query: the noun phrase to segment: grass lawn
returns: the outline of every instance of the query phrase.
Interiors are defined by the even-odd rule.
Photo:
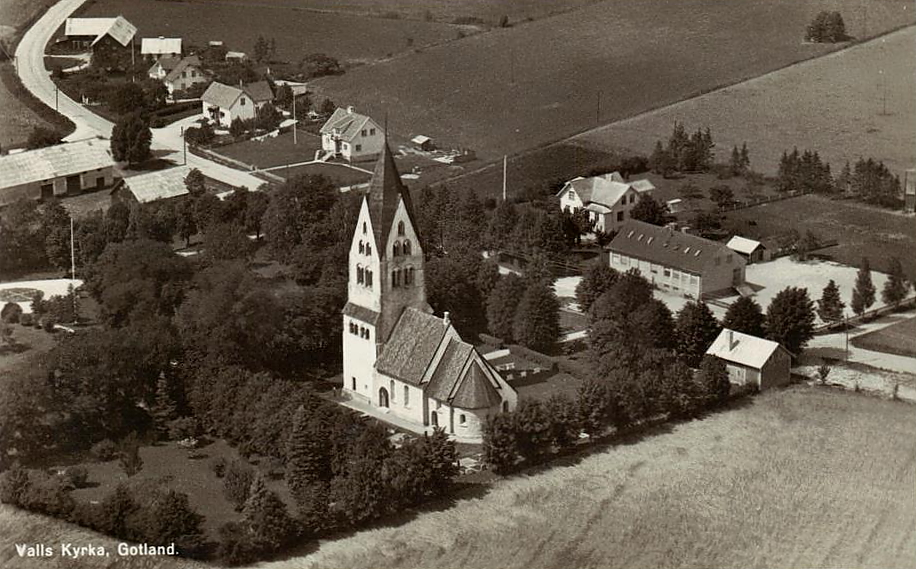
[[[298,144],[294,145],[292,132],[279,134],[278,136],[260,141],[249,140],[219,147],[214,150],[218,153],[234,159],[259,168],[267,168],[314,160],[316,150],[321,150],[321,141],[320,137],[300,130],[297,135]]]
[[[851,342],[854,346],[865,349],[916,358],[916,318],[910,318],[888,327],[853,338]]]
[[[205,46],[209,40],[223,40],[228,49],[252,54],[257,37],[276,38],[277,59],[298,63],[306,54],[325,53],[340,60],[354,63],[370,61],[424,46],[454,39],[458,32],[454,26],[433,22],[359,17],[348,14],[320,13],[286,2],[222,2],[218,0],[157,3],[155,10],[150,10],[148,0],[97,0],[78,15],[88,17],[107,17],[119,13],[137,26],[141,37],[183,37],[186,44]]]
[[[310,87],[338,102],[355,105],[373,115],[396,117],[396,132],[428,135],[444,144],[461,145],[475,149],[484,158],[495,159],[642,113],[836,49],[835,45],[804,44],[804,27],[822,9],[841,10],[852,34],[861,35],[864,30],[859,0],[688,0],[673,2],[654,0],[617,0],[590,4],[579,9],[523,25],[477,35],[401,57],[352,70],[344,75],[317,79]],[[869,3],[867,35],[915,21],[913,12],[906,0]]]
[[[587,316],[581,313],[573,312],[565,310],[560,310],[559,314],[560,328],[563,333],[567,333],[579,331],[587,329],[589,322]]]
[[[795,146],[819,151],[837,173],[847,160],[853,162],[861,156],[872,156],[885,162],[895,174],[916,164],[916,150],[911,142],[916,118],[916,76],[912,71],[912,47],[916,37],[916,29],[912,27],[849,50],[793,67],[590,132],[580,137],[583,142],[601,148],[626,148],[649,154],[658,138],[668,139],[674,120],[684,121],[689,129],[708,126],[712,131],[720,160],[727,160],[732,146],[747,142],[753,169],[775,175],[781,153]],[[884,115],[885,88],[887,108]]]
[[[287,169],[285,168],[274,170],[270,173],[283,177],[294,177],[298,175],[323,175],[328,177],[339,186],[346,186],[363,183],[369,181],[371,174],[362,171],[354,169],[344,165],[329,163],[315,163]],[[371,168],[371,163],[368,169]]]
[[[31,326],[27,327],[12,323],[13,337],[16,343],[10,347],[4,346],[0,347],[0,377],[6,373],[13,374],[20,372],[30,366],[36,354],[43,353],[50,351],[56,343],[57,334],[52,334]]]
[[[412,568],[455,567],[472,568],[699,567],[852,567],[911,568],[916,557],[916,493],[916,448],[910,443],[916,424],[916,414],[910,405],[815,388],[801,387],[764,394],[733,410],[661,430],[660,434],[630,441],[530,474],[502,480],[486,496],[461,501],[445,511],[422,513],[403,525],[369,530],[322,545],[317,553],[258,567],[292,569],[334,567]]]
[[[833,238],[839,241],[839,245],[819,252],[840,263],[850,266],[858,266],[863,256],[868,257],[874,271],[887,271],[887,258],[895,256],[900,259],[907,274],[911,280],[916,280],[916,261],[912,253],[916,240],[916,226],[912,219],[893,212],[866,206],[850,201],[838,201],[814,195],[808,195],[733,212],[728,214],[728,226],[732,232],[754,239],[779,236],[795,228],[801,236],[808,230],[822,238]]]

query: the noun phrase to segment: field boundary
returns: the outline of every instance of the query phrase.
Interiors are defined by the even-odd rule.
[[[916,293],[904,299],[897,305],[893,305],[885,306],[864,312],[861,316],[854,316],[848,319],[837,322],[823,324],[814,328],[814,335],[842,332],[848,324],[855,324],[863,322],[892,313],[916,308]]]

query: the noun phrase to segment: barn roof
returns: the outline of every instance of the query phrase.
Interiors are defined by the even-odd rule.
[[[631,219],[624,224],[608,246],[613,253],[619,253],[696,274],[703,274],[718,256],[723,263],[728,255],[732,255],[732,251],[720,243],[689,234]],[[744,259],[733,259],[733,263],[744,264]]]
[[[57,145],[0,157],[0,188],[5,188],[48,180],[64,176],[73,175],[113,166],[114,162],[110,152],[110,145],[106,140],[92,139],[83,141]]]
[[[105,36],[109,35],[123,46],[127,46],[135,35],[137,30],[135,26],[129,22],[122,15],[115,18],[68,18],[65,22],[65,36],[94,36],[93,45]]]
[[[127,190],[131,192],[139,203],[147,203],[161,199],[167,199],[182,196],[189,193],[185,181],[192,168],[188,166],[178,166],[171,168],[142,174],[124,179],[123,183]]]
[[[730,249],[745,255],[750,255],[759,248],[764,247],[761,242],[738,236],[733,236],[728,242],[726,246]]]
[[[182,38],[169,38],[159,37],[157,38],[142,38],[141,43],[141,55],[155,55],[178,54],[182,51]]]
[[[449,327],[443,319],[413,308],[406,308],[401,315],[376,362],[376,369],[380,372],[415,386],[419,386]]]
[[[762,368],[777,350],[784,350],[779,343],[727,329],[722,330],[717,338],[707,350],[706,354],[715,356],[727,361],[758,369]]]
[[[243,91],[248,94],[251,99],[256,103],[274,100],[274,96],[269,84],[267,81],[258,81],[253,83],[248,84],[243,87]]]

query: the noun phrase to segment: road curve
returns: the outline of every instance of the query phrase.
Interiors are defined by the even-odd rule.
[[[110,138],[113,125],[110,121],[96,114],[58,90],[44,64],[45,47],[65,20],[83,4],[86,0],[61,0],[53,6],[25,32],[15,51],[17,73],[26,89],[47,106],[54,108],[74,122],[77,129],[64,140],[71,141],[94,137]],[[198,169],[208,177],[236,187],[245,186],[253,190],[261,186],[265,181],[248,173],[233,169],[192,154],[187,153],[187,165]],[[153,130],[152,149],[179,163],[184,162],[183,143],[177,127]]]

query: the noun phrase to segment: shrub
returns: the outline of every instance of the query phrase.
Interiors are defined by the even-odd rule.
[[[53,318],[47,317],[43,317],[39,319],[39,327],[45,331],[49,333],[53,332],[55,324],[56,324]]]
[[[31,482],[28,472],[17,465],[15,465],[0,476],[0,502],[16,506],[20,506],[23,502],[24,497],[31,487]]]
[[[234,566],[247,564],[257,560],[258,556],[258,550],[253,541],[247,523],[228,522],[219,527],[218,533],[220,538],[217,553],[219,560],[227,565]]]
[[[8,302],[4,306],[0,312],[0,320],[7,323],[17,323],[20,321],[23,311],[21,307],[18,303]]]
[[[224,481],[224,492],[226,496],[233,504],[237,512],[241,511],[248,498],[251,484],[254,478],[254,470],[246,464],[238,460],[234,460],[226,466]]]
[[[198,419],[194,417],[181,417],[168,422],[168,432],[170,440],[181,440],[196,437],[200,432],[200,425]]]
[[[105,439],[95,444],[91,447],[91,454],[100,461],[108,461],[114,459],[117,454],[117,447],[114,442],[109,439]]]
[[[72,486],[77,489],[86,487],[88,482],[88,470],[82,466],[71,466],[65,470],[64,475]]]
[[[19,323],[23,326],[29,327],[34,325],[34,321],[32,313],[23,313],[19,319]]]
[[[214,474],[219,478],[224,478],[227,465],[227,461],[224,457],[220,456],[211,461],[210,467]]]

